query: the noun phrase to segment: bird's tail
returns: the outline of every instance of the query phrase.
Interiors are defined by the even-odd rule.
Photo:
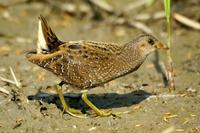
[[[51,29],[46,20],[43,16],[40,15],[39,17],[39,21],[38,34],[37,49],[37,53],[51,52],[52,50],[56,49],[59,45],[63,44],[63,42],[59,40],[52,30]]]

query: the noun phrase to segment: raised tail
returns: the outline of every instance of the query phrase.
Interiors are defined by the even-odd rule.
[[[37,49],[37,53],[51,52],[52,51],[58,47],[59,45],[63,44],[63,42],[59,40],[55,34],[53,32],[48,24],[46,20],[43,16],[40,15],[39,17],[39,21],[38,34]]]

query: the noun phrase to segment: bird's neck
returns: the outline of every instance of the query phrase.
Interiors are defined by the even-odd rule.
[[[119,58],[121,59],[119,59],[123,68],[126,68],[123,70],[132,71],[137,70],[144,61],[146,58],[146,56],[142,55],[140,51],[136,46],[137,45],[132,45],[128,44],[126,45],[125,45],[123,50],[122,50],[120,55]]]

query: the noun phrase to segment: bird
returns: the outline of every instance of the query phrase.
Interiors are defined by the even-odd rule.
[[[79,110],[71,108],[64,99],[64,96],[62,92],[62,85],[65,84],[70,85],[77,88],[81,90],[86,90],[81,95],[82,100],[99,116],[105,117],[108,116],[116,116],[117,114],[110,111],[106,112],[97,108],[87,97],[87,92],[88,90],[98,86],[109,82],[110,81],[136,71],[143,63],[149,54],[158,49],[166,49],[166,46],[153,36],[148,34],[143,34],[138,36],[131,41],[120,45],[117,43],[101,42],[84,40],[74,41],[62,41],[57,37],[48,24],[46,19],[40,14],[38,25],[38,32],[37,49],[26,54],[28,61],[41,67],[46,70],[50,71],[59,78],[61,79],[61,83],[56,86],[58,95],[60,99],[64,111],[71,115],[75,117],[82,117],[82,112]]]

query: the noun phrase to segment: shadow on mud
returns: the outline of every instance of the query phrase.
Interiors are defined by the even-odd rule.
[[[146,92],[142,90],[138,90],[129,93],[121,94],[113,93],[95,94],[88,94],[88,98],[92,101],[90,102],[94,103],[98,108],[103,109],[110,109],[114,108],[127,107],[139,103],[147,98],[153,94]],[[59,98],[57,95],[53,94],[54,95],[46,93],[40,91],[37,94],[28,96],[28,99],[31,100],[39,100],[48,103],[56,104],[56,106],[60,109],[62,109],[62,104],[61,106]],[[82,101],[81,96],[81,94],[73,93],[66,93],[65,96],[64,94],[66,102],[72,107],[78,109],[83,109],[83,108],[88,110],[89,109],[86,104]]]

